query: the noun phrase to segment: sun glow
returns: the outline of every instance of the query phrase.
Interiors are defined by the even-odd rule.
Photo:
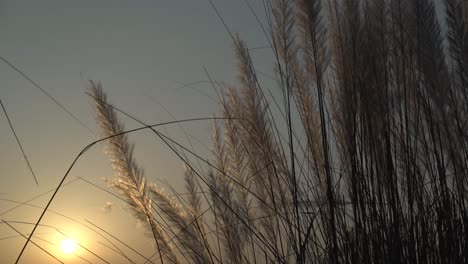
[[[76,250],[77,246],[76,242],[71,239],[67,238],[61,242],[61,247],[62,251],[68,254],[70,254],[74,252]]]

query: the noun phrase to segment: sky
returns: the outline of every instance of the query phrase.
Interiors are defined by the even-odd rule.
[[[4,114],[0,111],[0,217],[21,233],[28,235],[47,202],[73,160],[84,147],[99,137],[90,98],[85,94],[89,80],[100,81],[113,104],[149,124],[188,118],[211,117],[217,113],[218,107],[215,91],[207,81],[206,68],[211,78],[231,84],[237,83],[232,40],[211,6],[208,0],[97,0],[66,1],[62,0],[0,0],[0,56],[19,69],[80,120],[81,124],[72,118],[41,91],[8,65],[0,60],[0,97],[38,180],[36,185]],[[65,263],[87,263],[86,260],[99,263],[99,259],[85,248],[113,263],[123,262],[123,258],[112,250],[108,239],[139,262],[143,259],[97,229],[96,225],[126,242],[144,255],[149,257],[154,251],[152,241],[124,203],[94,185],[113,191],[103,179],[112,177],[113,172],[100,144],[95,146],[83,155],[73,169],[42,220],[33,241],[47,249]],[[163,187],[166,182],[183,192],[183,175],[182,162],[149,131],[140,131],[129,136],[136,147],[136,156],[148,179]],[[232,33],[239,33],[252,49],[252,56],[261,72],[271,72],[272,67],[264,60],[272,52],[264,48],[268,43],[254,17],[243,0],[213,0]],[[211,124],[208,120],[160,128],[187,147],[189,138],[195,152],[209,158]],[[0,263],[13,263],[26,240],[4,223],[0,225]],[[29,244],[20,263],[54,263],[53,259],[34,245]],[[65,236],[72,237],[81,245],[76,252],[79,257],[62,253],[58,246]],[[249,0],[263,22],[264,16],[261,0]],[[139,127],[134,121],[121,117],[127,128]],[[16,208],[19,203],[27,203]]]

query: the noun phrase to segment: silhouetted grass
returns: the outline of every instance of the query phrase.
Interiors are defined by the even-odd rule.
[[[277,0],[266,3],[269,38],[275,61],[275,77],[281,93],[280,102],[267,95],[265,88],[258,80],[246,43],[239,38],[234,38],[234,47],[238,65],[238,86],[223,87],[220,97],[220,110],[223,120],[214,120],[212,158],[208,161],[161,133],[152,131],[184,161],[187,199],[173,199],[152,183],[148,183],[132,155],[133,149],[124,134],[110,138],[107,151],[116,173],[113,184],[132,205],[136,215],[147,223],[157,246],[156,258],[163,263],[468,263],[467,161],[468,145],[466,126],[468,119],[468,2],[459,0],[444,0],[447,29],[442,32],[432,0],[349,0],[337,1],[303,0],[297,1]],[[91,83],[90,91],[96,105],[97,119],[106,138],[121,133],[125,130],[99,84]],[[207,165],[208,173],[197,170],[187,157],[188,153]]]

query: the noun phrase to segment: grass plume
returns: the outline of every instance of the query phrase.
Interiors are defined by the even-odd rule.
[[[114,184],[131,203],[137,215],[148,223],[157,244],[161,261],[199,263],[468,263],[468,247],[467,168],[468,144],[466,130],[468,117],[467,102],[467,2],[459,0],[444,0],[447,31],[441,29],[433,0],[347,0],[341,1],[299,0],[275,0],[265,4],[271,47],[279,97],[259,82],[246,42],[233,36],[239,82],[235,85],[226,85],[220,95],[220,110],[224,120],[213,123],[212,159],[198,159],[207,164],[208,170],[196,170],[184,154],[179,155],[186,167],[185,178],[187,198],[175,202],[153,184],[146,181],[132,154],[133,149],[125,135],[110,139],[107,152],[116,173]],[[95,98],[97,118],[105,137],[123,131],[123,126],[110,106],[99,84],[92,83],[91,92]],[[179,145],[178,151],[189,151]]]

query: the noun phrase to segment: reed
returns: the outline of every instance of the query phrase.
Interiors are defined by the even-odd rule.
[[[443,31],[432,0],[329,0],[275,0],[266,4],[269,37],[280,98],[274,97],[259,81],[246,42],[234,36],[234,49],[238,65],[238,85],[224,87],[220,94],[220,112],[223,119],[214,121],[212,155],[207,163],[208,173],[195,169],[189,160],[175,148],[184,163],[187,200],[173,201],[152,183],[148,183],[132,155],[133,149],[125,135],[114,137],[109,141],[107,151],[115,171],[114,185],[132,205],[136,215],[147,223],[158,246],[158,255],[161,262],[186,263],[468,263],[468,212],[467,201],[468,137],[466,133],[468,95],[468,2],[461,0],[444,0],[446,27]],[[104,136],[115,135],[124,130],[99,83],[90,83],[98,120]]]

